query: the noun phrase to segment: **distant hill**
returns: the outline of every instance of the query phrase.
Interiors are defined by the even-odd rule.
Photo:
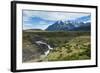
[[[41,29],[27,29],[22,31],[28,32],[39,31],[45,31]]]

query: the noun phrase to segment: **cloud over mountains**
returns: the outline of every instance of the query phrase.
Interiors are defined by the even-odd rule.
[[[32,10],[34,11],[30,10],[23,10],[23,29],[40,29],[44,30],[49,26],[56,22],[56,21],[60,21],[61,19],[61,21],[76,20],[76,19],[80,20],[82,19],[79,19],[86,16],[90,16],[90,13],[83,13],[69,12],[63,12],[49,11],[36,11]],[[86,20],[84,18],[82,20]]]

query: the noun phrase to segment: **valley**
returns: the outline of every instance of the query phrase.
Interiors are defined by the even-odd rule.
[[[38,62],[43,62],[58,61],[62,61],[77,60],[86,60],[91,59],[91,43],[90,39],[91,41],[90,35],[91,35],[89,31],[54,31],[56,32],[52,31],[40,31],[42,30],[37,31],[33,30],[29,31],[24,31],[23,29],[23,49],[22,53],[23,57],[21,58],[23,58],[23,62],[25,63]],[[46,52],[48,50],[48,46],[44,45],[47,44],[52,48],[54,49],[50,49],[49,53],[46,56],[44,52]],[[46,44],[36,44],[36,41],[41,41],[45,43]]]

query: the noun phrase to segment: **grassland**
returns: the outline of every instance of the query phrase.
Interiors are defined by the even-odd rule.
[[[62,32],[64,31],[60,32],[49,32],[43,31],[39,32],[41,31],[37,32],[39,31],[29,32],[23,31],[23,62],[33,62],[48,61],[62,61],[77,60],[84,60],[91,59],[91,51],[90,32],[84,32],[74,31]],[[51,44],[52,45],[54,49],[50,51],[50,53],[44,58],[42,57],[44,56],[39,53],[39,49],[34,43],[33,45],[31,41],[33,37],[35,37],[36,36],[40,36],[47,40],[47,42]]]

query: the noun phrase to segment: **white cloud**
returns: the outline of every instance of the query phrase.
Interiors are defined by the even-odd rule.
[[[38,22],[41,26],[41,24],[43,25],[47,24],[45,25],[49,24],[44,21],[40,21]]]
[[[23,30],[28,29],[42,29],[43,30],[47,28],[50,24],[49,24],[45,22],[42,21],[38,22],[38,25],[36,24],[24,23],[23,26]]]
[[[23,11],[23,15],[24,14],[26,18],[25,17],[25,21],[29,20],[30,17],[38,17],[48,20],[56,21],[59,20],[66,20],[78,18],[80,17],[89,15],[89,13],[78,13],[64,12],[57,12],[43,11],[30,11],[28,10],[26,11],[27,10]]]
[[[24,24],[23,26],[23,30],[30,29],[40,29],[44,30],[50,25],[44,25],[40,26],[36,25],[35,26],[31,24]]]
[[[91,15],[88,13],[89,14],[83,13],[78,13],[64,12],[58,12],[44,11],[34,11],[24,10],[23,13],[23,29],[43,29],[43,30],[47,28],[48,26],[52,24],[53,23],[49,23],[45,21],[37,21],[39,22],[35,21],[32,21],[31,18],[35,17],[39,17],[43,19],[48,20],[54,21],[61,20],[65,21],[66,20],[78,18],[84,16]]]

